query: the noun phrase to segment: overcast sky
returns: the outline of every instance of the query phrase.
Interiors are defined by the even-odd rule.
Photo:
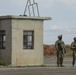
[[[73,36],[74,38],[76,35],[76,0],[34,0],[38,3],[39,7],[40,16],[45,17],[52,17],[52,20],[48,21],[45,21],[44,24],[44,32],[43,30],[44,34],[44,44],[54,44],[57,39],[57,36],[62,34],[63,35],[63,39],[66,44],[70,44],[73,40]],[[0,16],[5,15],[23,15],[24,10],[27,0],[0,0]]]

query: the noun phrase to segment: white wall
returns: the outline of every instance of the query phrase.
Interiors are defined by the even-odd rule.
[[[27,65],[42,65],[43,63],[43,21],[41,20],[25,20],[17,19],[13,19],[12,22],[12,65],[18,65],[22,66]],[[23,49],[23,31],[26,30],[33,30],[34,32],[34,49],[29,49],[29,50],[27,49]]]

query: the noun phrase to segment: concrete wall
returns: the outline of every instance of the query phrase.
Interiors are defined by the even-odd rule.
[[[35,17],[19,16],[0,16],[0,30],[5,30],[6,32],[6,48],[4,49],[0,49],[0,60],[2,60],[9,63],[10,64],[14,65],[15,66],[21,66],[36,65],[42,65],[43,63],[43,21],[45,20],[49,20],[52,18],[48,17]],[[25,30],[30,30],[34,31],[34,49],[23,49],[23,31]]]
[[[0,18],[0,30],[5,30],[6,32],[6,45],[5,43],[6,47],[5,49],[0,49],[0,60],[10,63],[11,63],[11,20],[9,19],[4,20],[6,19],[2,20],[4,19],[1,20]]]
[[[43,63],[43,21],[41,20],[25,20],[17,19],[13,19],[12,22],[12,65],[20,66],[33,65],[42,65]],[[26,49],[23,49],[23,31],[26,30],[33,30],[34,32],[34,49],[28,49],[30,50]]]

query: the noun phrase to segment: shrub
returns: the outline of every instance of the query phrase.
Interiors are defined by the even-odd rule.
[[[44,45],[44,55],[49,55],[47,56],[52,55],[56,55],[56,52],[55,45]],[[69,45],[65,45],[66,49],[66,54],[64,55],[70,56],[72,54],[71,51],[71,46]]]

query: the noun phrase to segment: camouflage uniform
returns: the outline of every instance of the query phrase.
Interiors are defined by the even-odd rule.
[[[63,60],[65,49],[65,45],[63,41],[62,40],[62,35],[60,35],[59,37],[58,35],[58,39],[55,43],[55,47],[57,52],[57,66],[60,66],[58,65],[63,66],[62,63],[63,65]]]
[[[72,65],[74,66],[75,65],[76,53],[76,37],[74,37],[74,42],[71,43],[71,49],[73,53],[72,54],[73,58]]]

